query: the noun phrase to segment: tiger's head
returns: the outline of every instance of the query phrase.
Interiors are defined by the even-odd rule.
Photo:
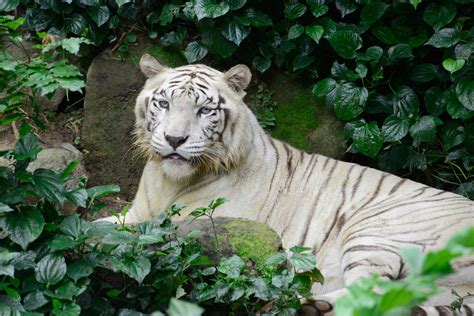
[[[135,111],[136,121],[135,130],[136,142],[140,149],[151,159],[158,160],[165,175],[176,181],[188,179],[199,173],[216,173],[228,171],[239,162],[245,152],[246,141],[249,137],[245,131],[248,127],[243,118],[248,109],[242,100],[251,78],[251,73],[245,65],[238,65],[223,73],[204,65],[189,65],[176,68],[166,68],[150,55],[143,55],[140,61],[140,68],[148,79],[144,88],[138,96]]]

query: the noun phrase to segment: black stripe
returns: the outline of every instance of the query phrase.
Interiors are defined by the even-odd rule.
[[[388,252],[397,255],[398,258],[399,256],[397,252],[397,251],[390,249],[385,248],[389,246],[389,245],[384,246],[374,245],[358,245],[350,247],[344,251],[343,252],[341,257],[344,257],[347,253],[354,252],[366,251],[370,252],[377,251]]]
[[[275,152],[276,160],[275,164],[275,168],[270,182],[270,186],[267,192],[267,195],[264,202],[262,207],[265,207],[269,198],[271,194],[275,176],[278,169],[279,159],[279,153],[274,141],[270,136],[269,138],[270,144],[271,144]],[[267,215],[265,220],[264,223],[268,223],[267,222],[272,213],[273,209],[270,209],[268,214]]]
[[[462,305],[463,308],[465,312],[466,316],[473,316],[473,312],[470,306],[468,305]]]
[[[398,190],[402,184],[403,184],[408,180],[406,179],[402,179],[390,190],[389,194],[392,194]]]

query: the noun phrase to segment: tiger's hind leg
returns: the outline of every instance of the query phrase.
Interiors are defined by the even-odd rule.
[[[457,309],[453,309],[450,305],[436,306],[428,306],[430,307],[420,306],[414,308],[411,315],[414,316],[470,316],[474,315],[474,305],[470,304],[466,304]]]

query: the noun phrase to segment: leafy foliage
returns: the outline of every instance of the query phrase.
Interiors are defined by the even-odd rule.
[[[72,38],[62,39],[43,33],[38,34],[43,43],[33,46],[37,51],[34,56],[30,56],[24,45],[18,29],[24,22],[24,18],[15,19],[9,16],[1,16],[0,21],[0,38],[1,42],[0,61],[0,125],[7,125],[19,120],[26,122],[34,122],[38,127],[45,128],[41,118],[41,109],[37,100],[38,95],[51,97],[56,90],[61,88],[70,91],[80,91],[85,85],[80,72],[76,66],[70,64],[67,57],[79,54],[80,44],[89,44],[88,40],[81,38]],[[2,46],[9,43],[22,49],[25,58],[13,55]],[[29,126],[25,125],[24,129],[29,130]]]
[[[23,136],[14,148],[1,154],[14,163],[12,168],[0,166],[0,277],[0,287],[5,294],[0,295],[0,307],[3,312],[19,313],[23,312],[59,315],[102,314],[108,315],[167,311],[168,315],[201,315],[204,310],[195,305],[174,299],[179,298],[198,303],[209,310],[221,306],[224,310],[251,313],[262,311],[273,314],[286,313],[294,314],[300,306],[300,297],[308,296],[311,282],[324,280],[315,266],[315,256],[306,252],[310,249],[298,247],[292,248],[293,255],[288,257],[286,253],[275,254],[278,260],[270,258],[264,269],[260,271],[237,256],[222,259],[214,264],[203,252],[202,246],[196,242],[196,231],[183,236],[171,221],[171,217],[179,213],[184,207],[175,205],[151,221],[129,226],[112,224],[108,222],[89,222],[76,215],[61,215],[61,205],[66,201],[75,205],[87,206],[96,211],[101,203],[95,203],[97,199],[118,191],[117,186],[102,186],[86,189],[81,182],[77,188],[64,185],[77,164],[72,163],[59,173],[44,169],[28,172],[27,167],[41,149],[35,135],[30,133]],[[215,199],[206,207],[196,209],[192,213],[194,217],[205,216],[212,218],[213,211],[223,203],[225,199]],[[119,217],[127,212],[126,207]]]

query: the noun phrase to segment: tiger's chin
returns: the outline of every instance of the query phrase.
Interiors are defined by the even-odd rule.
[[[190,178],[195,175],[198,169],[190,162],[186,160],[178,159],[162,159],[161,163],[161,167],[164,174],[173,181],[177,182],[186,180]]]

